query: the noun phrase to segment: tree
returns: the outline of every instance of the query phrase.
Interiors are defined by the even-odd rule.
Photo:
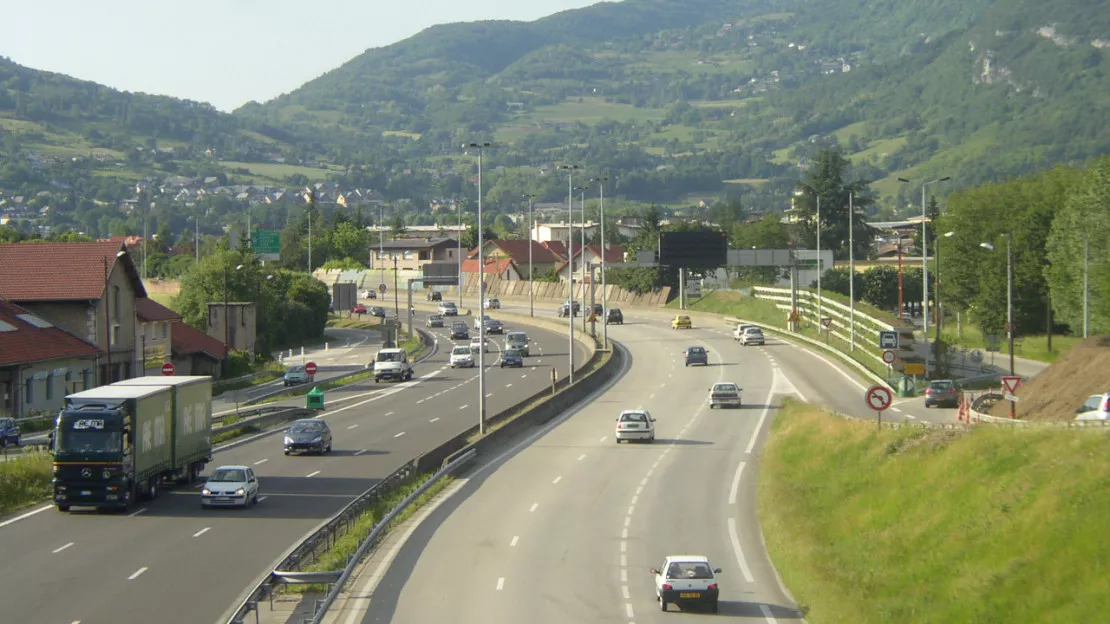
[[[399,237],[406,232],[406,228],[403,215],[398,213],[394,216],[391,228],[392,235],[395,237]]]
[[[858,298],[880,309],[888,310],[897,308],[898,298],[898,270],[894,267],[883,265],[872,267],[862,273],[860,282],[862,289],[855,291]]]
[[[873,229],[866,224],[866,216],[855,211],[864,211],[875,203],[868,181],[845,182],[845,177],[849,174],[850,164],[837,147],[821,150],[812,163],[803,182],[799,184],[800,194],[795,194],[795,205],[802,220],[799,227],[800,235],[795,243],[816,249],[817,232],[820,227],[822,249],[833,249],[836,258],[847,258],[849,237],[853,239],[854,257],[868,257],[874,236]],[[820,198],[820,223],[816,222],[817,198]],[[851,227],[849,223],[849,203],[851,207]]]
[[[369,255],[369,237],[367,231],[358,228],[351,222],[344,221],[336,224],[330,234],[332,255],[334,260],[338,258],[353,259],[364,269]]]

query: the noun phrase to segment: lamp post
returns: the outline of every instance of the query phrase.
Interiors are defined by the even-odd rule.
[[[536,194],[526,194],[522,197],[528,200],[528,244],[529,262],[528,266],[529,280],[529,294],[530,316],[534,316],[534,284],[533,261],[533,240],[532,236],[533,224],[533,202],[536,197]]]
[[[1007,324],[1006,328],[1008,337],[1010,376],[1015,376],[1014,334],[1013,317],[1013,268],[1012,237],[1010,233],[1005,233],[1007,244],[1006,256],[1007,274]],[[1016,409],[1015,402],[1010,401],[1010,413],[1011,419],[1016,418]],[[994,245],[984,242],[979,245],[994,252]]]
[[[305,193],[304,197],[308,205],[308,240],[307,251],[308,271],[311,276],[312,272],[312,224],[315,208],[315,188],[311,187],[305,187]]]
[[[379,247],[378,262],[381,263],[380,272],[380,283],[385,284],[384,275],[384,203],[379,203],[379,215],[378,228]]]
[[[226,264],[224,268],[223,299],[223,320],[225,328],[225,346],[224,371],[225,377],[229,372],[229,360],[231,348],[230,341],[230,324],[231,326],[229,311],[229,272],[228,267]],[[236,266],[234,270],[239,271],[245,267],[241,264]]]
[[[569,294],[567,303],[568,311],[569,340],[568,345],[568,384],[573,384],[574,380],[574,311],[573,307],[574,297],[573,244],[573,172],[582,168],[578,165],[559,165],[558,169],[568,171],[568,261],[572,263],[568,266],[569,288]]]
[[[585,335],[587,322],[586,299],[587,270],[586,261],[586,246],[585,231],[586,227],[585,204],[585,192],[589,187],[588,183],[575,188],[580,191],[581,197],[581,216],[579,260],[579,269],[581,276],[580,282],[583,291],[582,304],[582,314],[583,324],[582,331]],[[572,265],[571,269],[573,270],[573,256],[571,256],[572,260]],[[572,318],[573,316],[573,302],[572,304]]]
[[[601,248],[601,272],[602,294],[602,306],[604,315],[608,314],[606,287],[606,270],[607,240],[605,236],[604,190],[604,185],[608,180],[607,176],[591,178],[591,182],[598,183],[600,202],[599,212],[600,226]],[[607,334],[607,318],[603,318],[603,350],[609,349]]]
[[[850,328],[850,351],[854,351],[855,325],[855,308],[854,285],[855,278],[854,261],[854,222],[855,218],[854,201],[854,193],[849,193],[849,260],[850,318],[849,322]],[[831,332],[831,328],[827,331]]]
[[[461,268],[463,259],[462,252],[461,238],[464,231],[463,224],[463,213],[466,203],[465,198],[458,201],[456,205],[456,209],[458,220],[458,231],[457,240],[458,248],[457,252],[458,266],[458,286],[457,284],[458,307],[461,308],[463,304],[463,299],[462,295],[463,287],[463,274]]]
[[[818,319],[822,318],[823,313],[822,298],[822,274],[821,251],[821,229],[822,229],[820,205],[821,206],[819,193],[816,197],[816,239],[817,261],[817,273]]]
[[[941,239],[938,237],[935,247],[936,261],[937,265],[934,272],[935,286],[934,290],[935,294],[937,314],[937,320],[935,330],[935,337],[934,342],[939,342],[941,337],[943,318],[943,311],[941,305],[941,293],[940,289],[941,281],[940,275],[941,249]],[[950,238],[955,235],[955,231],[949,231],[942,236],[945,238]]]
[[[926,378],[929,378],[929,361],[930,357],[929,350],[928,321],[929,314],[928,295],[928,250],[927,227],[928,223],[926,199],[926,192],[928,185],[951,180],[950,175],[945,177],[924,182],[922,186],[922,230],[921,234],[922,246],[923,292],[923,338],[925,345],[925,370]],[[899,177],[898,180],[904,182],[911,182],[907,179]]]
[[[199,216],[194,217],[195,223],[195,239],[194,243],[195,249],[195,260],[196,264],[199,264],[200,247],[199,238]]]
[[[486,401],[484,384],[485,326],[483,316],[485,292],[484,273],[482,207],[483,200],[482,193],[482,167],[484,150],[495,146],[489,142],[473,142],[462,145],[464,149],[476,149],[478,153],[478,185],[477,196],[478,262],[479,284],[478,300],[479,330],[479,433],[485,433],[485,421]]]

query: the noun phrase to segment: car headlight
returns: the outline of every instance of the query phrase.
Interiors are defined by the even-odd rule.
[[[238,495],[242,495],[245,494],[245,489],[243,488],[238,488],[235,493]]]
[[[202,489],[201,494],[204,495],[211,495],[212,492],[211,492],[209,488],[206,487]]]
[[[291,437],[287,436],[285,436],[283,442],[284,444],[288,445],[293,443],[293,441]]]

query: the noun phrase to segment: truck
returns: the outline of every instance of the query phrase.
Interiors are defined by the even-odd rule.
[[[170,482],[195,483],[207,462],[212,461],[211,408],[212,379],[206,376],[137,378],[68,395],[56,421],[53,444],[54,465],[53,492],[54,503],[59,511],[69,511],[71,507],[94,507],[98,509],[128,509],[140,500],[156,498],[161,488]]]
[[[373,373],[376,384],[383,379],[389,379],[401,381],[413,379],[414,374],[413,367],[405,350],[400,348],[383,348],[377,352],[373,366]]]

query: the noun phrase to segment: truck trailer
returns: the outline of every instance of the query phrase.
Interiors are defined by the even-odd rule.
[[[100,509],[127,509],[142,498],[154,499],[165,480],[193,481],[211,458],[211,377],[151,378],[145,384],[134,380],[95,388],[67,396],[57,419],[54,441],[54,501],[59,511],[68,511],[72,506],[93,507]]]

